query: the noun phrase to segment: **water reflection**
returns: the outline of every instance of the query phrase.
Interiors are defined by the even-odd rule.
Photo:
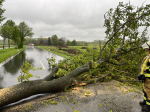
[[[17,71],[18,72],[25,61],[26,54],[25,51],[23,51],[20,53],[11,60],[7,62],[7,63],[3,65],[4,69],[7,73],[11,73],[11,75],[16,75]]]
[[[0,68],[0,89],[3,88],[11,86],[19,83],[17,79],[17,78],[20,74],[21,67],[25,61],[27,61],[31,64],[36,68],[40,68],[40,67],[44,68],[41,70],[39,70],[33,71],[31,69],[30,73],[36,76],[40,76],[41,79],[45,77],[50,74],[50,72],[48,62],[46,59],[46,57],[49,58],[53,57],[52,56],[56,59],[56,63],[58,63],[58,61],[63,59],[63,58],[59,56],[49,52],[39,49],[35,48],[31,49],[27,48],[27,49],[23,51],[12,59],[12,60],[9,61],[1,67]],[[33,78],[30,78],[30,80],[34,80],[39,79],[35,77],[31,77]]]

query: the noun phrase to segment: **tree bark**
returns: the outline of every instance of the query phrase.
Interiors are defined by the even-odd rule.
[[[3,48],[4,50],[5,41],[5,37],[3,40]]]
[[[8,39],[9,49],[10,47],[10,40]]]

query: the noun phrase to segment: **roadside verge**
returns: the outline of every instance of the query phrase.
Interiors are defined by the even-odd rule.
[[[11,48],[4,51],[3,49],[1,50],[0,51],[0,68],[2,66],[14,57],[27,48],[28,47],[24,47],[18,50],[14,48]]]

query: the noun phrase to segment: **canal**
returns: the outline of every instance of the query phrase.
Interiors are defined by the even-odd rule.
[[[30,73],[31,73],[35,76],[39,76],[40,78],[41,79],[50,74],[50,70],[51,71],[48,66],[48,61],[45,59],[48,58],[55,57],[57,64],[59,60],[63,60],[63,57],[61,57],[57,55],[52,53],[35,47],[36,48],[32,47],[34,48],[28,48],[24,50],[17,55],[2,66],[0,68],[0,89],[8,87],[19,83],[17,77],[20,75],[21,67],[25,61],[27,61],[31,64],[36,68],[38,68],[42,67],[42,70],[40,70],[32,71],[31,69]],[[33,77],[29,79],[32,80],[38,79],[39,78]]]

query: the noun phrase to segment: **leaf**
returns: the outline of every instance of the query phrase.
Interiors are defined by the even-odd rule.
[[[70,85],[75,85],[79,84],[75,82]]]
[[[85,93],[85,96],[90,96],[94,95],[94,93],[90,93],[90,94]]]
[[[86,85],[88,84],[84,83],[80,83],[79,85],[81,86]]]
[[[76,88],[71,88],[74,90],[79,90],[79,87],[74,87]]]

